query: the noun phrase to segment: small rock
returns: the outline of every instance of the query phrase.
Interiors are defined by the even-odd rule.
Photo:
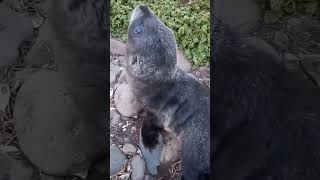
[[[61,177],[52,176],[41,173],[40,176],[41,180],[65,180],[63,179],[65,178]]]
[[[188,73],[188,75],[196,80],[198,80],[196,76],[194,74],[190,73]]]
[[[116,55],[122,55],[122,56],[126,54],[126,45],[123,43],[119,41],[114,39],[110,39],[110,53]]]
[[[51,33],[52,35],[52,28],[49,22],[45,20],[45,22],[41,27],[37,38],[34,44],[28,53],[25,59],[26,63],[32,65],[36,65],[40,66],[45,64],[49,64],[50,62],[54,60],[54,51],[51,38],[52,38]]]
[[[111,145],[110,148],[110,176],[111,176],[117,173],[122,170],[126,162],[125,163],[125,158],[123,154],[120,149],[116,146],[115,145]]]
[[[36,172],[35,170],[30,163],[26,160],[13,160],[12,158],[12,165],[11,170],[10,172],[11,176],[10,180],[22,180],[20,179],[28,180],[32,180],[36,179]]]
[[[0,83],[0,111],[5,112],[6,112],[6,108],[9,102],[10,98],[10,88],[8,84]]]
[[[144,178],[145,170],[145,165],[143,160],[140,155],[135,155],[137,156],[134,156],[131,162],[132,171],[131,178],[133,180],[142,180]]]
[[[283,57],[284,57],[284,63],[285,65],[288,69],[296,71],[299,70],[300,67],[299,58],[293,54],[289,53],[285,53]]]
[[[128,173],[126,173],[122,175],[118,178],[121,180],[129,180],[130,178],[130,174]]]
[[[289,44],[289,39],[287,35],[280,31],[277,31],[274,36],[274,42],[279,48],[283,49],[287,49]]]
[[[258,50],[262,50],[267,53],[278,59],[280,58],[280,57],[277,51],[272,46],[262,39],[254,37],[248,37],[250,38],[245,38],[244,40],[248,45],[258,49]]]
[[[110,82],[111,84],[115,82],[117,79],[117,77],[121,71],[119,66],[112,63],[110,63]]]
[[[132,156],[135,154],[136,154],[137,150],[137,149],[134,145],[130,144],[125,144],[122,149],[122,150],[124,153],[124,154]]]
[[[141,105],[137,100],[131,91],[131,90],[128,84],[122,84],[117,87],[117,88],[114,95],[114,99],[116,107],[116,108],[121,115],[128,117],[133,117],[137,115],[142,109]]]
[[[136,131],[136,127],[134,125],[131,129],[131,131]]]
[[[18,152],[20,150],[14,146],[6,145],[0,145],[0,151],[7,154],[10,153],[14,152]]]
[[[19,140],[19,148],[38,169],[47,174],[71,176],[86,169],[98,158],[106,154],[105,148],[105,134],[107,127],[103,126],[104,122],[104,118],[94,117],[97,114],[102,115],[102,111],[95,111],[93,116],[83,112],[80,105],[74,100],[76,99],[85,104],[89,101],[76,97],[86,97],[92,101],[97,102],[99,98],[91,95],[97,91],[85,91],[86,96],[76,95],[75,91],[82,92],[89,87],[84,88],[74,83],[72,88],[68,87],[70,83],[65,80],[64,76],[56,72],[47,70],[41,70],[29,77],[20,89],[15,101],[14,111],[16,135]],[[92,117],[92,121],[87,121],[86,117]],[[85,108],[92,108],[95,106],[87,107]],[[97,124],[92,126],[92,122]],[[50,104],[47,103],[50,98]]]
[[[186,72],[187,72],[191,71],[192,67],[191,63],[189,62],[191,61],[188,61],[180,50],[178,50],[177,55],[177,64],[179,68]]]
[[[95,163],[92,168],[88,175],[89,176],[85,179],[88,180],[105,180],[107,176],[107,163],[105,163],[109,160],[106,158],[104,159],[98,161],[100,162]]]
[[[16,160],[4,154],[1,154],[0,152],[0,179],[3,180],[35,180],[36,178],[35,179],[36,174],[31,164],[25,160]]]
[[[126,56],[118,56],[117,58],[119,61],[121,66],[124,66],[125,64],[125,60]]]
[[[118,80],[118,83],[127,83],[126,76],[126,72],[124,71],[122,71]]]
[[[22,41],[33,34],[33,25],[31,19],[24,16],[13,11],[9,8],[1,4],[0,5],[0,47],[1,51],[0,56],[0,66],[5,66],[10,65],[15,63],[17,58],[18,58],[19,54],[18,48]]]
[[[11,162],[8,156],[1,153],[0,154],[0,178],[1,180],[4,179],[8,179],[9,176],[10,178],[10,174]]]
[[[301,61],[304,68],[313,79],[319,88],[320,86],[320,55],[307,55],[303,57]]]
[[[157,178],[154,178],[150,175],[149,174],[145,174],[144,179],[145,180],[155,180]]]
[[[114,126],[118,125],[118,124],[120,121],[120,116],[117,112],[113,111],[111,111],[110,114],[111,125]]]
[[[124,138],[124,142],[127,143],[130,141],[129,138]]]
[[[298,57],[293,54],[289,53],[285,53],[284,56],[285,60],[290,61],[297,61],[300,59]]]

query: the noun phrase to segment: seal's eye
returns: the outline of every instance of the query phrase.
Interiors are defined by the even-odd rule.
[[[134,29],[134,34],[139,34],[144,32],[144,25],[143,24],[136,26]]]

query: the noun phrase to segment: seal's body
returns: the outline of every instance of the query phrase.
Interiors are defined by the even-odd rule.
[[[133,92],[137,98],[144,105],[145,109],[155,116],[152,121],[144,122],[141,132],[143,143],[146,147],[152,148],[157,145],[157,133],[160,129],[172,133],[175,137],[181,141],[181,146],[182,174],[183,178],[192,180],[209,173],[210,149],[210,116],[209,91],[192,77],[177,67],[176,52],[176,42],[173,32],[161,22],[155,14],[145,5],[141,5],[135,8],[131,17],[128,33],[127,52],[127,58],[125,66],[128,82]]]

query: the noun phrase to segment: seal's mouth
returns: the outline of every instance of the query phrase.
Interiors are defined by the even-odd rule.
[[[130,18],[129,24],[130,24],[135,20],[144,16],[145,16],[149,15],[153,13],[149,7],[147,6],[149,5],[141,4],[143,5],[139,5],[134,9]]]

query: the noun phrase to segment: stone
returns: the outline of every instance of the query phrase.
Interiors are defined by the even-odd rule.
[[[37,175],[36,171],[33,167],[28,161],[24,159],[20,160],[13,160],[12,158],[12,165],[11,170],[10,172],[11,176],[10,180],[22,180],[20,179],[28,180],[32,180],[36,179]]]
[[[28,53],[28,54],[25,59],[26,63],[30,65],[37,65],[39,66],[50,63],[50,61],[54,61],[54,56],[52,42],[51,37],[52,39],[52,28],[49,22],[50,21],[46,21],[41,27],[37,38],[36,41]]]
[[[34,180],[36,179],[36,175],[35,170],[30,163],[26,160],[22,158],[21,160],[17,160],[10,157],[2,153],[0,153],[0,179],[3,180],[7,179],[10,180],[22,180],[20,179],[27,180]]]
[[[124,142],[127,143],[130,141],[129,138],[124,138]]]
[[[244,41],[246,43],[250,46],[254,47],[267,53],[271,55],[277,59],[280,59],[279,53],[276,51],[274,47],[273,47],[265,41],[262,39],[254,37],[247,37],[249,38],[245,38]]]
[[[7,155],[3,154],[0,151],[0,178],[1,180],[4,179],[8,179],[8,177],[10,177],[11,162],[9,157]]]
[[[179,68],[186,72],[190,72],[192,69],[192,67],[191,62],[186,59],[183,53],[179,50],[177,52],[177,64]]]
[[[131,131],[134,131],[132,132],[136,131],[136,127],[134,125],[132,128],[131,126]]]
[[[274,35],[274,41],[275,45],[276,45],[281,49],[287,49],[289,44],[289,40],[288,36],[284,33],[280,31],[277,31]]]
[[[122,150],[124,153],[124,154],[132,156],[135,154],[136,154],[137,150],[137,149],[134,145],[130,144],[125,144],[122,149]]]
[[[307,72],[312,78],[312,79],[317,86],[320,87],[320,55],[307,55],[303,57],[302,57],[301,61],[302,65]]]
[[[43,180],[64,180],[64,177],[62,177],[52,176],[41,173],[40,175],[40,179]]]
[[[236,29],[240,32],[245,33],[249,32],[257,27],[258,24],[261,16],[260,8],[257,3],[253,0],[244,0],[240,1],[236,0],[216,0],[215,9],[216,13],[216,17],[221,20],[223,24],[229,25],[231,28]]]
[[[156,180],[158,178],[155,178],[148,174],[145,174],[144,179],[145,180]]]
[[[102,156],[106,155],[105,144],[105,134],[107,127],[100,126],[100,118],[104,125],[106,121],[101,117],[103,112],[97,111],[92,114],[87,114],[79,102],[88,104],[87,99],[91,99],[96,102],[97,100],[86,87],[73,83],[68,82],[64,76],[57,72],[48,70],[41,70],[29,77],[24,83],[20,89],[16,98],[14,115],[16,122],[16,131],[20,149],[34,165],[38,167],[40,171],[50,175],[63,176],[72,176],[87,171],[92,163]],[[87,96],[82,96],[77,92],[83,92]],[[86,107],[90,113],[92,106],[91,107]]]
[[[142,106],[141,105],[136,98],[132,92],[128,84],[120,84],[117,88],[114,94],[114,99],[116,108],[121,115],[128,117],[132,117],[137,116],[140,111],[142,110]]]
[[[110,176],[112,176],[122,170],[126,162],[125,158],[123,154],[120,149],[116,146],[115,145],[111,145],[110,148]]]
[[[116,55],[120,55],[124,56],[126,53],[126,44],[124,44],[124,43],[114,39],[110,39],[110,53]]]
[[[110,117],[111,123],[109,123],[113,126],[117,126],[121,119],[120,120],[120,115],[115,111],[110,111]]]
[[[0,56],[0,66],[6,66],[11,65],[15,63],[19,55],[19,51],[18,49],[23,40],[32,35],[33,35],[33,25],[31,19],[17,13],[13,11],[9,8],[1,4],[0,5],[0,47],[1,51]]]
[[[14,153],[19,152],[19,149],[17,147],[9,145],[0,145],[0,152],[6,153],[6,154],[10,153]]]
[[[188,73],[188,75],[196,80],[198,80],[198,79],[194,74],[190,73]]]
[[[118,83],[127,83],[126,76],[126,72],[124,71],[122,71],[118,80]]]
[[[297,71],[299,70],[300,66],[299,58],[295,55],[290,53],[284,53],[284,63],[287,68],[292,70]]]
[[[143,180],[145,172],[145,165],[143,160],[140,155],[135,155],[137,156],[134,156],[131,162],[132,171],[131,175],[131,179],[134,180]]]
[[[4,83],[0,83],[0,111],[5,112],[6,112],[6,108],[9,102],[10,98],[10,88],[8,84]]]
[[[107,158],[105,158],[101,160],[93,165],[93,167],[89,173],[88,178],[85,180],[105,180],[107,176],[107,163],[109,159]]]
[[[112,84],[116,81],[118,76],[121,72],[120,68],[119,66],[112,63],[110,63],[110,84]]]

